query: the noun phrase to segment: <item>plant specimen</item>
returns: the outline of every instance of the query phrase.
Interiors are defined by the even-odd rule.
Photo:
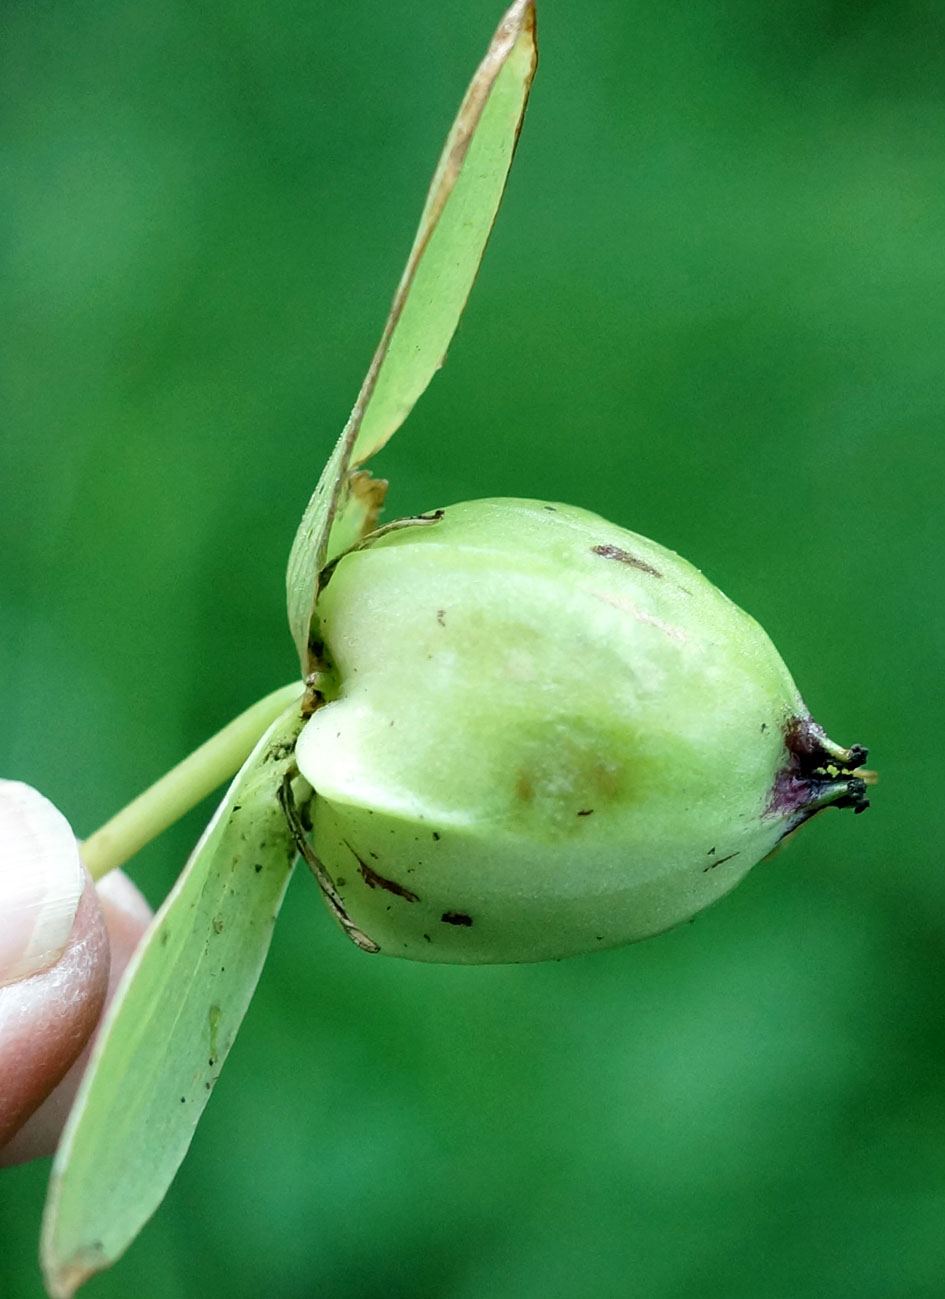
[[[726,892],[787,833],[824,805],[866,807],[862,747],[840,748],[815,724],[767,635],[687,562],[652,542],[571,506],[523,500],[479,501],[381,524],[385,485],[361,468],[397,430],[441,363],[472,285],[505,185],[535,69],[535,3],[516,0],[500,24],[446,142],[381,341],[349,420],[302,519],[288,564],[288,614],[302,677],[262,700],[87,840],[82,853],[93,876],[107,873],[235,771],[232,784],[142,944],[110,1009],[55,1160],[43,1233],[43,1264],[51,1295],[66,1295],[121,1254],[159,1203],[180,1164],[255,987],[293,864],[304,856],[338,925],[364,950],[425,960],[469,962],[546,960],[642,938],[685,920]]]

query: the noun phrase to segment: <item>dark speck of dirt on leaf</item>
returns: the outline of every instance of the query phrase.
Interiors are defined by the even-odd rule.
[[[579,810],[576,814],[580,817],[585,817],[589,816],[593,813],[594,809],[587,809],[583,810]]]
[[[601,544],[591,548],[593,553],[605,558],[612,559],[636,568],[657,578],[662,578],[663,574],[643,560],[612,544]]]
[[[432,835],[434,841],[439,841],[441,836],[438,832],[434,831]]]
[[[264,866],[260,863],[256,863],[254,869],[257,874],[262,872]]]
[[[222,1016],[220,1005],[212,1004],[209,1009],[208,1015],[209,1031],[209,1041],[211,1064],[214,1063],[218,1055],[218,1034],[219,1026]]]
[[[224,927],[224,921],[222,916],[218,915],[213,917],[212,922],[212,926],[214,933],[218,934],[221,933]]]
[[[467,927],[472,925],[472,918],[466,913],[452,911],[444,912],[441,918],[442,922],[457,926],[463,926]]]
[[[703,872],[706,872],[715,868],[739,855],[737,851],[733,853],[709,863],[703,868]]]
[[[441,609],[437,610],[436,617],[437,622],[441,627],[445,625],[445,610]]]

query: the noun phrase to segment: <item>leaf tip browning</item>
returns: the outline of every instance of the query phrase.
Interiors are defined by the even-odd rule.
[[[95,1275],[108,1267],[111,1261],[107,1256],[103,1245],[99,1241],[63,1260],[48,1258],[47,1242],[44,1242],[41,1260],[46,1290],[51,1299],[72,1299],[78,1289]]]
[[[515,0],[502,19],[496,34],[496,39],[506,31],[516,40],[526,37],[532,48],[532,75],[537,63],[537,11],[536,0]]]

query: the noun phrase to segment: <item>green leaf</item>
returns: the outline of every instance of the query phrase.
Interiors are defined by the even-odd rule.
[[[345,430],[325,468],[301,522],[289,560],[287,582],[289,624],[299,652],[304,674],[311,670],[308,647],[320,573],[354,530],[345,514],[360,507],[348,489],[350,467],[364,463],[393,436],[442,363],[476,275],[506,183],[537,61],[534,0],[516,0],[504,17],[468,89],[437,166],[409,258],[391,308],[382,337]]]
[[[70,1297],[87,1278],[116,1261],[158,1207],[182,1160],[256,986],[297,850],[278,798],[302,720],[297,700],[267,731],[241,769],[135,955],[110,1008],[55,1159],[43,1227],[41,1258],[50,1295]]]

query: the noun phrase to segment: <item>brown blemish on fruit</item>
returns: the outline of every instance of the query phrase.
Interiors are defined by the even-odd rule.
[[[663,574],[645,561],[612,544],[603,544],[591,547],[592,553],[633,567],[641,571],[661,579]]]
[[[593,781],[597,788],[605,797],[614,798],[618,794],[620,782],[618,769],[614,764],[604,761],[596,762],[591,771]]]
[[[535,793],[532,781],[527,773],[522,773],[517,782],[515,788],[516,797],[522,802],[529,803],[533,801]]]
[[[380,888],[400,897],[409,902],[419,901],[418,895],[396,882],[381,875],[357,854],[350,844],[346,844],[359,863],[359,873],[370,889]]]
[[[441,918],[442,922],[457,926],[461,926],[468,927],[472,925],[472,918],[466,913],[452,911],[444,912]]]

